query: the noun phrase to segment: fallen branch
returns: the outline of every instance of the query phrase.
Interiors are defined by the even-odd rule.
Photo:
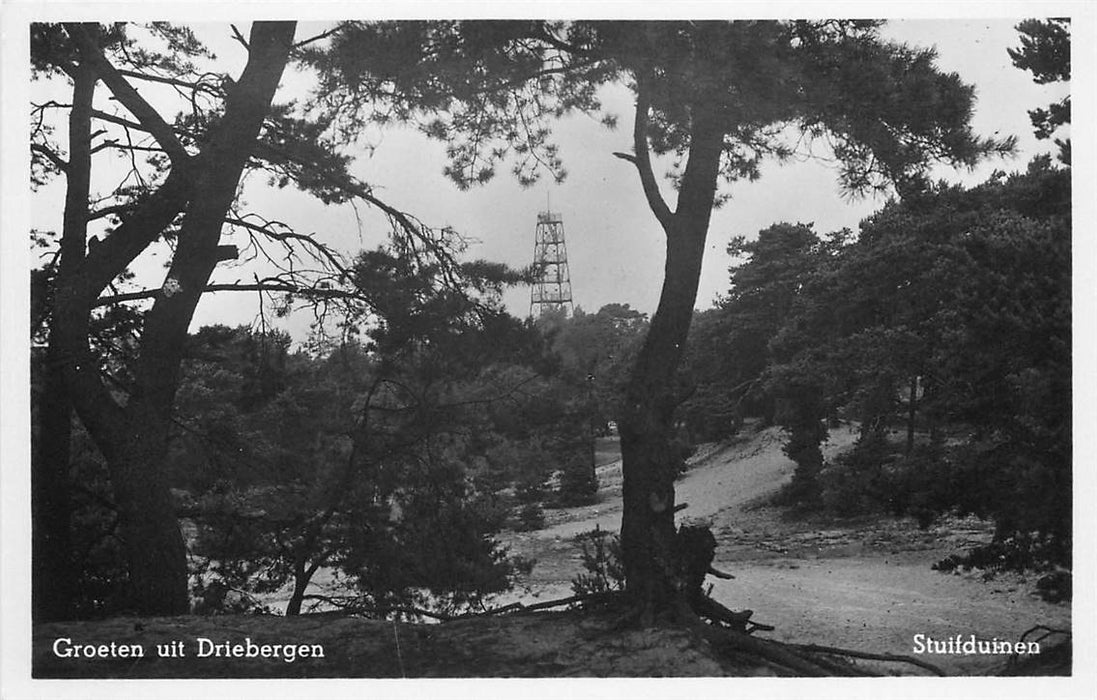
[[[303,600],[315,600],[336,606],[339,610],[325,611],[313,613],[307,613],[303,615],[312,616],[359,615],[386,615],[392,613],[399,613],[407,615],[416,615],[430,618],[445,622],[456,618],[451,616],[411,606],[363,606],[350,604],[332,597],[316,594],[303,595]]]
[[[927,662],[909,656],[866,652],[812,644],[801,644],[794,647],[812,653],[822,653],[871,660],[898,662],[911,664],[922,668],[942,677],[948,675],[940,668]]]
[[[701,626],[701,634],[717,648],[723,648],[728,651],[743,652],[759,658],[764,661],[784,668],[799,676],[822,677],[837,675],[868,675],[860,669],[839,669],[834,664],[800,655],[780,643],[753,637],[746,633],[731,629],[704,624],[698,621]]]
[[[445,622],[507,614],[524,614],[599,599],[603,599],[613,596],[613,591],[572,596],[528,605],[518,602],[478,612],[471,612],[458,615],[448,615],[410,606],[363,606],[351,604],[332,597],[316,594],[305,595],[304,600],[315,600],[335,605],[339,610],[304,614],[311,615],[385,615],[391,613],[397,613],[422,616]]]
[[[607,600],[615,596],[616,592],[601,592],[581,595],[570,596],[570,597],[543,602],[531,605],[524,605],[520,603],[513,604],[520,606],[516,611],[516,614],[523,613],[528,613],[573,604],[587,602],[597,600]]]
[[[1039,643],[1044,639],[1054,634],[1061,634],[1071,638],[1072,634],[1071,631],[1049,627],[1044,625],[1036,625],[1023,633],[1020,638],[1020,642],[1026,642],[1029,635],[1035,632],[1042,631],[1045,633],[1032,641]]]

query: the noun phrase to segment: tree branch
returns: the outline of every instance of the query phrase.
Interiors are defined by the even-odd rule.
[[[99,77],[107,86],[118,100],[156,139],[168,154],[174,164],[185,164],[192,158],[176,137],[173,129],[110,62],[103,54],[82,25],[75,23],[66,23],[65,26],[69,34],[80,48],[81,58],[96,70]]]
[[[205,286],[202,293],[233,291],[287,293],[318,298],[335,299],[360,299],[360,295],[352,291],[309,287],[296,285],[274,280],[243,284],[235,283],[210,284]],[[94,302],[93,308],[108,306],[126,302],[156,298],[164,292],[160,287],[156,289],[148,289],[101,297]]]
[[[342,260],[325,245],[321,244],[308,235],[295,232],[288,226],[278,221],[271,221],[263,219],[255,214],[247,214],[242,217],[226,217],[225,222],[232,226],[237,226],[245,229],[274,239],[288,246],[288,241],[298,241],[314,249],[314,257],[321,258],[327,262],[332,268],[342,273],[347,273],[346,268]],[[246,220],[248,216],[262,220],[261,224],[254,223]],[[284,230],[276,231],[274,226],[279,226]]]
[[[134,210],[134,205],[130,203],[110,205],[97,210],[91,211],[87,214],[87,221],[91,221],[107,217],[108,216],[121,214]]]
[[[231,29],[233,33],[233,38],[239,43],[247,50],[250,52],[250,47],[248,41],[244,38],[242,34],[235,24],[231,24]]]
[[[49,160],[63,173],[68,173],[69,164],[54,151],[44,144],[32,143],[31,150],[41,154]]]
[[[645,78],[638,73],[636,77],[637,83],[637,99],[633,135],[634,157],[624,159],[632,161],[639,173],[644,194],[651,209],[664,230],[669,232],[673,222],[673,215],[661,194],[651,164],[647,136],[650,102]]]
[[[148,128],[137,122],[125,119],[125,118],[103,112],[99,110],[92,110],[92,116],[98,119],[132,129],[152,134]]]
[[[114,232],[103,240],[95,249],[88,252],[87,271],[82,282],[81,293],[89,304],[94,301],[95,297],[150,244],[158,238],[166,228],[184,208],[192,195],[194,184],[191,178],[172,168],[163,184],[136,208]]]
[[[195,81],[185,81],[180,79],[123,69],[116,69],[120,76],[151,82],[155,82],[196,91],[205,91],[211,94],[217,94],[217,90],[201,80],[208,75],[211,76],[214,74],[204,74]]]
[[[837,655],[870,660],[889,661],[907,663],[920,667],[942,677],[947,676],[945,672],[937,666],[910,656],[889,654],[874,653],[812,644],[801,644],[794,647],[807,652]]]
[[[69,115],[69,160],[63,217],[63,228],[58,261],[54,305],[50,325],[50,354],[63,362],[62,371],[66,390],[83,423],[100,445],[105,457],[110,458],[109,450],[101,447],[118,436],[122,422],[122,409],[100,377],[98,365],[89,345],[89,318],[85,285],[88,276],[87,217],[91,178],[91,115],[98,75],[94,67],[84,64],[72,67],[73,92],[72,109]]]
[[[311,37],[296,43],[292,47],[294,50],[299,49],[311,43],[325,39],[341,31],[347,24],[347,22],[341,22],[333,28]]]
[[[378,208],[388,216],[395,229],[405,234],[395,236],[397,244],[419,263],[426,251],[439,263],[444,281],[451,286],[458,286],[454,271],[457,267],[452,252],[444,238],[431,235],[435,231],[410,215],[390,205],[373,195],[371,188],[345,171],[324,173],[334,186],[352,198],[360,199]],[[258,143],[254,152],[255,157],[274,163],[285,160],[305,169],[315,168],[315,164],[303,160],[292,153],[269,143]]]
[[[158,153],[166,152],[161,148],[152,146],[124,145],[112,139],[102,142],[91,149],[91,154],[110,148],[131,153],[136,151]]]

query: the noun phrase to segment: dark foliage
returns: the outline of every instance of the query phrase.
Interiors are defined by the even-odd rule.
[[[942,186],[902,203],[892,203],[863,223],[859,238],[823,260],[804,281],[782,327],[768,345],[771,356],[766,385],[784,409],[778,421],[791,430],[786,452],[798,463],[796,476],[784,495],[786,502],[814,503],[844,515],[883,511],[914,516],[924,525],[943,512],[959,512],[994,519],[999,545],[1017,550],[1017,562],[1070,564],[1070,506],[1070,248],[1069,171],[1052,168],[1048,158],[1039,158],[1023,174],[1001,175],[971,190]],[[840,414],[860,422],[861,436],[853,450],[830,465],[823,465],[817,446],[825,437],[821,419]]]
[[[1020,35],[1021,46],[1017,49],[1007,49],[1015,67],[1031,72],[1036,83],[1041,84],[1070,81],[1071,75],[1071,51],[1070,20],[1066,18],[1054,18],[1045,20],[1028,19],[1018,24],[1016,28]],[[1071,100],[1069,95],[1045,108],[1038,108],[1028,111],[1037,139],[1049,139],[1061,126],[1071,123]],[[1059,159],[1066,164],[1070,164],[1071,150],[1071,138],[1055,139],[1054,143],[1059,147]]]
[[[619,537],[615,534],[597,528],[576,536],[576,541],[580,543],[582,562],[585,573],[578,574],[572,581],[572,589],[575,595],[589,595],[624,590],[625,576],[621,556],[621,545]]]

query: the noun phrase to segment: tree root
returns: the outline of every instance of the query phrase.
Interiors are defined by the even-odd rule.
[[[862,659],[905,663],[917,666],[943,677],[948,675],[945,671],[934,665],[910,656],[874,653],[812,644],[798,644],[793,647],[811,653],[818,653]]]
[[[786,644],[770,640],[762,640],[749,636],[757,630],[772,631],[775,627],[752,621],[752,610],[733,611],[707,596],[694,601],[693,610],[701,618],[710,620],[713,624],[705,627],[724,631],[725,635],[707,633],[706,638],[717,645],[748,653],[798,673],[809,675],[875,676],[881,675],[853,665],[847,661],[842,664],[826,657],[837,657],[906,663],[920,667],[940,676],[948,675],[937,666],[909,656],[864,652],[814,644]]]
[[[943,670],[927,662],[907,656],[866,652],[814,644],[790,644],[751,636],[754,631],[773,630],[772,626],[752,621],[752,610],[733,611],[707,596],[693,601],[691,606],[682,598],[663,615],[656,615],[650,610],[628,604],[628,595],[623,592],[604,592],[566,597],[528,605],[516,603],[475,613],[451,616],[411,607],[384,607],[344,606],[341,610],[311,615],[372,615],[398,613],[428,617],[445,622],[501,615],[525,614],[584,603],[620,603],[627,607],[610,629],[618,630],[633,626],[650,627],[659,622],[668,627],[683,627],[710,644],[713,649],[722,654],[751,659],[769,666],[788,675],[814,677],[837,676],[876,676],[883,675],[855,665],[850,659],[860,659],[911,664],[940,676],[947,676]],[[1025,634],[1041,630],[1051,633],[1063,632],[1046,628],[1035,628]]]
[[[724,653],[746,654],[785,671],[790,675],[813,677],[871,675],[869,673],[851,666],[842,667],[832,662],[799,654],[781,643],[757,638],[740,631],[708,624],[698,621],[698,632],[717,650]]]

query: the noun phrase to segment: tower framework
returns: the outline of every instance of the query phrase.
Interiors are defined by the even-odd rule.
[[[566,314],[572,312],[572,294],[562,218],[559,214],[548,211],[538,213],[535,237],[534,266],[538,276],[532,287],[530,312],[531,316],[543,316],[546,312],[563,310]]]

